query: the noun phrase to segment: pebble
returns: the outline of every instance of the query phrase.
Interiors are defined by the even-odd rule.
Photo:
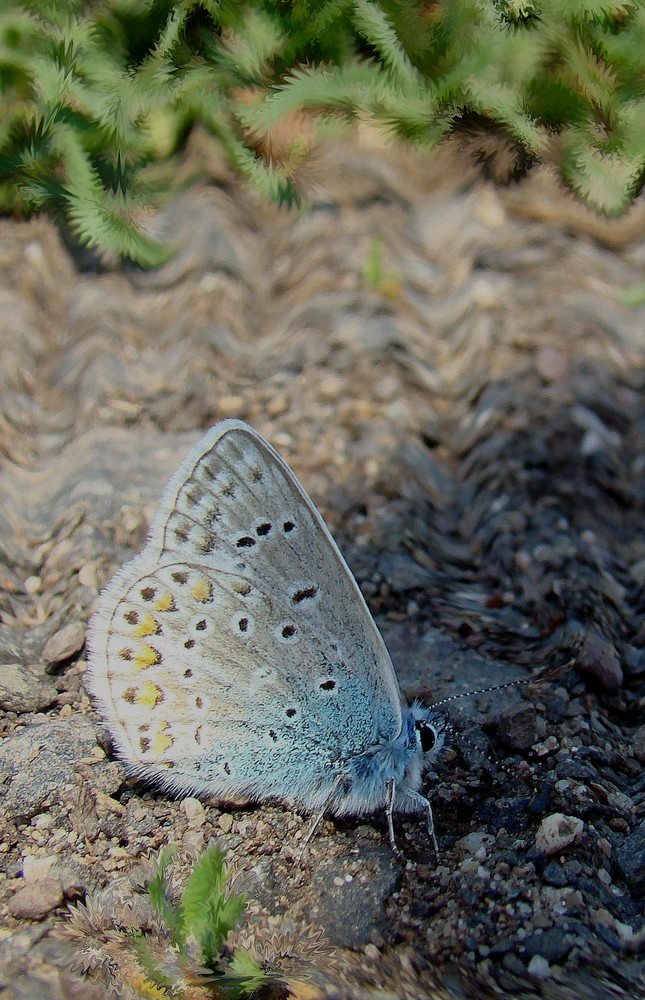
[[[22,869],[22,875],[26,883],[33,883],[45,879],[49,874],[58,859],[56,855],[38,856],[29,855],[24,858]]]
[[[193,797],[187,797],[182,802],[182,808],[186,815],[189,824],[196,827],[204,825],[206,816],[204,808],[201,802],[197,799]]]
[[[91,561],[82,565],[79,570],[78,577],[79,583],[83,586],[93,588],[98,588],[97,563],[93,561]]]
[[[83,648],[85,641],[85,625],[81,622],[70,622],[57,632],[46,642],[42,652],[42,660],[48,664],[55,664],[67,660]]]
[[[9,900],[8,905],[9,912],[17,919],[42,920],[53,910],[63,903],[63,893],[60,881],[55,878],[47,877],[36,882],[27,884],[17,890]]]
[[[645,820],[642,820],[624,840],[615,853],[617,863],[630,889],[635,895],[642,896],[645,892]]]
[[[493,836],[484,832],[474,832],[458,840],[457,847],[462,854],[469,854],[475,857],[479,860],[483,860],[487,855],[490,848],[496,839]]]
[[[16,663],[0,665],[0,707],[6,711],[10,711],[18,713],[37,712],[44,710],[56,701],[58,694],[56,687],[48,680],[38,676],[30,670]]]
[[[220,396],[217,402],[218,411],[222,419],[237,417],[243,417],[246,412],[246,401],[243,396],[237,395],[230,394]]]
[[[541,853],[551,855],[563,850],[579,838],[584,828],[584,823],[581,819],[560,813],[553,813],[543,819],[536,833],[535,844],[537,850]]]
[[[578,669],[590,673],[597,678],[607,691],[614,692],[619,690],[623,681],[623,673],[617,653],[613,644],[598,634],[590,631],[586,635],[576,654],[576,665]]]
[[[549,963],[543,956],[536,954],[531,959],[527,967],[528,974],[533,978],[538,979],[543,979],[550,978],[551,974]]]
[[[88,755],[96,744],[96,728],[89,719],[77,716],[67,720],[51,719],[32,724],[13,733],[10,738],[0,741],[0,772],[3,782],[2,814],[4,819],[12,820],[29,818],[37,814],[48,797],[53,796],[58,802],[63,797],[65,785],[74,782],[78,760]],[[100,780],[98,772],[93,770],[93,780],[95,784]],[[108,769],[107,763],[94,766]]]
[[[221,830],[225,833],[230,833],[233,826],[233,818],[229,813],[224,813],[219,816],[218,821],[218,825]]]
[[[501,743],[511,749],[518,750],[527,750],[535,743],[537,735],[536,726],[536,712],[534,706],[528,703],[524,703],[513,707],[501,714],[497,721],[498,735]]]
[[[345,380],[339,375],[335,373],[330,373],[322,376],[318,385],[318,395],[321,400],[330,402],[336,400],[345,392],[346,388]]]
[[[270,418],[274,419],[286,413],[289,407],[289,400],[286,393],[277,393],[268,400],[266,406],[266,412]]]
[[[188,829],[182,839],[182,849],[191,855],[198,856],[204,851],[205,844],[204,831],[196,829]]]

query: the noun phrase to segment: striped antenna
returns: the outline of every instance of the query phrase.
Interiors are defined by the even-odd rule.
[[[499,684],[472,690],[451,695],[431,704],[428,708],[433,709],[461,698],[473,696],[518,686],[535,683],[544,680],[550,680],[566,667],[571,666],[575,660],[572,659],[561,665],[557,666],[548,666],[541,669],[537,674]]]

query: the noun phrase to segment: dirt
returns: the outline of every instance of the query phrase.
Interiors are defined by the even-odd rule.
[[[207,178],[176,199],[151,224],[177,251],[166,267],[148,273],[70,252],[50,221],[1,221],[0,451],[3,463],[0,509],[0,773],[0,914],[0,993],[6,998],[105,996],[105,982],[93,986],[72,971],[81,944],[61,935],[69,905],[129,877],[143,857],[170,843],[197,854],[215,837],[240,869],[251,873],[267,920],[322,927],[328,945],[315,955],[310,995],[334,997],[632,997],[645,995],[645,825],[642,766],[645,759],[643,587],[645,580],[643,458],[645,454],[643,305],[626,306],[622,295],[642,282],[644,205],[640,200],[624,220],[603,220],[585,211],[544,170],[505,190],[481,180],[449,152],[422,158],[398,149],[376,151],[365,138],[320,152],[307,210],[296,216],[262,203],[215,164]],[[399,858],[388,847],[384,816],[323,822],[300,869],[293,863],[309,820],[277,804],[237,807],[177,801],[125,775],[83,684],[85,628],[101,586],[141,546],[163,484],[204,429],[223,417],[242,417],[269,439],[294,469],[336,535],[388,643],[404,695],[431,703],[467,690],[557,671],[531,684],[446,703],[455,733],[429,781],[440,851],[436,860],[420,818],[396,819]]]

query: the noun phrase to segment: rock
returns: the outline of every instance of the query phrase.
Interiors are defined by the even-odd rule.
[[[613,644],[596,632],[588,631],[585,636],[576,654],[576,665],[579,670],[588,672],[595,676],[607,691],[614,692],[620,689],[623,681],[623,674],[618,655]]]
[[[233,818],[230,814],[226,813],[222,813],[217,819],[217,823],[220,829],[225,833],[230,833],[233,826]]]
[[[204,807],[200,801],[193,797],[187,797],[182,802],[182,808],[186,815],[189,825],[194,827],[198,827],[204,824],[206,817]]]
[[[11,896],[8,904],[8,908],[11,915],[18,919],[42,920],[53,910],[63,903],[63,892],[60,881],[56,878],[46,877],[36,882],[26,884]]]
[[[481,814],[487,823],[492,833],[496,833],[502,828],[511,833],[519,833],[527,827],[527,819],[531,799],[527,796],[500,796],[500,797],[483,802],[481,808]]]
[[[551,855],[563,850],[579,838],[584,828],[584,822],[579,818],[565,815],[561,813],[554,813],[543,819],[536,834],[535,843],[536,848],[540,853]]]
[[[542,874],[543,881],[549,885],[560,888],[570,884],[570,879],[564,866],[557,861],[551,861],[545,868]]]
[[[528,975],[536,979],[545,979],[550,977],[551,975],[549,964],[547,960],[543,956],[536,954],[531,959],[527,967]]]
[[[52,719],[18,730],[0,743],[0,806],[7,819],[29,819],[38,812],[43,802],[52,794],[60,800],[63,787],[76,779],[75,762],[89,755],[97,741],[96,729],[89,719],[77,715],[66,720]]]
[[[641,764],[645,762],[645,725],[641,725],[632,733],[632,742],[635,756]]]
[[[57,664],[63,662],[82,650],[85,642],[85,625],[81,622],[70,622],[48,639],[42,651],[42,660],[48,664]]]
[[[534,706],[528,703],[523,703],[508,710],[501,714],[497,720],[497,735],[500,743],[511,749],[518,750],[528,750],[537,740],[536,720],[537,716]]]
[[[495,838],[491,835],[485,832],[474,832],[458,840],[457,846],[461,853],[471,855],[475,857],[479,860],[483,860],[487,855],[495,842]]]
[[[393,860],[391,850],[383,845],[361,847],[361,873],[349,881],[336,871],[337,860],[324,861],[313,875],[309,889],[313,902],[304,907],[305,919],[323,926],[329,942],[345,948],[362,949],[375,937],[379,938],[387,930],[384,907],[401,878],[400,864]]]
[[[615,851],[615,859],[632,892],[639,896],[645,895],[645,819],[625,838],[621,846]]]
[[[88,871],[74,859],[70,859],[62,864],[57,864],[51,874],[57,878],[60,882],[61,888],[66,899],[74,899],[81,898],[87,894],[88,890]]]
[[[558,927],[551,927],[543,931],[538,930],[528,936],[522,944],[523,955],[534,957],[539,955],[549,963],[562,961],[566,957],[571,949],[571,945],[567,940],[563,929]]]
[[[56,701],[58,694],[56,687],[49,681],[38,676],[32,671],[16,663],[0,665],[0,707],[5,710],[18,713],[37,712],[46,709]]]
[[[51,871],[57,860],[57,855],[27,855],[24,859],[22,867],[22,875],[26,883],[36,883],[50,876]]]

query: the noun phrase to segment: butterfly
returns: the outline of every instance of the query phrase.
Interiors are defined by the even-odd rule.
[[[143,550],[117,573],[101,596],[89,630],[88,685],[105,719],[117,751],[130,773],[176,794],[221,799],[275,800],[317,815],[312,831],[323,814],[362,816],[384,808],[391,845],[395,851],[393,812],[425,813],[433,846],[438,851],[430,801],[420,793],[423,768],[435,760],[445,740],[446,718],[416,702],[403,702],[390,656],[354,578],[318,511],[286,463],[252,427],[235,419],[214,425],[191,451],[165,488]]]

